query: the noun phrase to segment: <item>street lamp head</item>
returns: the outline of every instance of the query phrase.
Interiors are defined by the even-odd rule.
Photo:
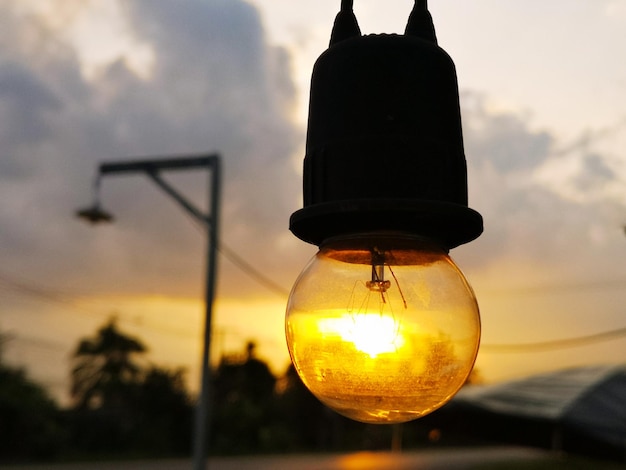
[[[94,225],[100,223],[107,222],[109,223],[115,221],[112,215],[101,208],[99,204],[95,204],[87,208],[77,210],[75,214],[79,218],[83,219]]]
[[[112,215],[101,208],[99,196],[102,172],[98,171],[93,181],[93,194],[92,205],[86,208],[76,210],[75,214],[77,218],[83,219],[93,225],[104,222],[108,223],[113,222],[114,219]]]

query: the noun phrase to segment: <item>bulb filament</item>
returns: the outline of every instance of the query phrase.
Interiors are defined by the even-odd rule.
[[[382,303],[387,303],[385,294],[392,284],[389,280],[385,280],[384,271],[386,265],[394,280],[397,286],[405,308],[407,308],[407,303],[397,278],[394,273],[390,265],[385,263],[385,252],[375,247],[371,250],[372,256],[372,261],[371,280],[366,282],[366,285],[369,290],[373,292],[379,292],[381,295],[381,299]]]
[[[372,250],[372,259],[371,280],[366,282],[366,285],[369,290],[373,292],[379,292],[381,295],[381,301],[386,304],[385,293],[389,288],[391,284],[390,281],[384,279],[385,256],[383,251],[378,250],[375,246]]]

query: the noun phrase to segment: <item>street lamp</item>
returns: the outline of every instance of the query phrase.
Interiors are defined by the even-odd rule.
[[[297,237],[321,248],[294,284],[287,307],[286,334],[291,358],[305,385],[327,406],[350,418],[369,423],[398,423],[418,418],[442,406],[460,389],[471,372],[478,350],[480,334],[479,309],[471,287],[447,253],[450,249],[477,238],[483,232],[482,216],[468,207],[466,162],[464,155],[457,79],[454,65],[448,54],[438,46],[426,0],[416,0],[404,35],[361,35],[350,0],[343,0],[332,31],[330,46],[318,59],[313,70],[304,173],[304,207],[291,215],[290,229]]]
[[[99,191],[101,178],[107,175],[118,174],[141,173],[146,175],[180,205],[188,213],[207,228],[208,237],[205,294],[205,317],[200,392],[196,408],[193,457],[194,461],[194,470],[203,470],[206,466],[206,460],[210,411],[210,350],[212,311],[216,286],[218,235],[218,229],[221,186],[221,168],[219,155],[208,155],[101,163],[95,181],[93,206],[79,210],[75,214],[91,223],[111,222],[114,218],[102,209],[99,200]],[[159,175],[164,170],[183,170],[202,168],[210,170],[211,176],[209,183],[209,211],[206,215]]]

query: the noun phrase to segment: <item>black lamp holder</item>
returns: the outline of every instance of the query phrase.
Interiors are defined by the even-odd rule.
[[[317,245],[332,237],[355,233],[387,231],[408,233],[431,239],[449,249],[476,239],[483,231],[482,215],[468,207],[466,162],[463,147],[457,78],[453,60],[438,46],[432,19],[425,0],[416,0],[404,35],[388,34],[362,36],[350,0],[343,0],[333,28],[330,46],[317,60],[312,77],[306,153],[304,164],[304,208],[291,215],[290,230],[302,240]]]

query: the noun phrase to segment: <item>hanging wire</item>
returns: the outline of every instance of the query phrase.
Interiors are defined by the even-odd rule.
[[[484,353],[534,353],[578,347],[614,340],[626,337],[626,327],[622,327],[595,334],[540,342],[520,343],[482,344],[480,348]],[[77,310],[89,313],[97,313],[91,310],[85,309],[73,303],[69,292],[61,292],[35,285],[31,282],[22,280],[17,281],[5,273],[0,273],[0,289],[12,290],[27,297],[33,297],[44,301],[63,304]],[[286,290],[274,283],[229,248],[222,247],[221,252],[238,266],[252,276],[258,276],[257,280],[270,289],[281,295],[289,294]],[[164,332],[171,333],[182,336],[182,331],[173,330],[169,327],[161,329],[157,324],[143,325]],[[127,317],[122,320],[130,321]],[[187,331],[184,336],[188,336]]]
[[[105,312],[84,306],[76,301],[78,298],[84,300],[89,298],[86,294],[75,294],[64,291],[55,290],[45,287],[40,286],[31,281],[27,281],[23,279],[18,279],[5,273],[0,272],[0,292],[12,292],[25,297],[38,300],[50,304],[55,304],[65,306],[64,313],[72,315],[79,315],[84,318],[85,314],[95,317],[111,317],[110,310]],[[171,327],[171,325],[160,324],[153,321],[147,322],[141,321],[140,325],[154,331],[164,334],[187,338],[195,337],[195,332]],[[115,315],[128,324],[138,325],[138,320],[128,315],[124,315],[117,313]]]
[[[616,339],[626,337],[626,327],[590,335],[563,339],[540,342],[512,344],[484,344],[480,346],[481,350],[486,352],[501,353],[521,353],[542,352],[550,350],[573,348]]]
[[[289,295],[289,290],[282,287],[262,272],[254,267],[230,248],[222,242],[218,246],[218,250],[221,254],[249,276],[271,291],[282,297]]]
[[[277,283],[272,279],[236,253],[236,251],[220,240],[217,246],[217,251],[237,267],[251,278],[255,280],[269,290],[282,297],[289,297],[290,290],[285,288]],[[197,217],[191,217],[190,213],[185,213],[189,218],[197,229],[204,231],[207,227],[206,223],[202,223]]]

